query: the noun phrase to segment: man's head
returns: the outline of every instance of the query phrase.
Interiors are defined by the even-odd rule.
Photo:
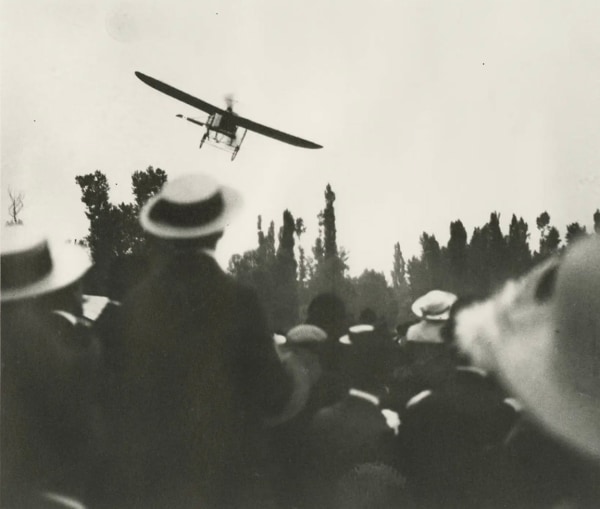
[[[443,343],[441,331],[450,316],[450,310],[457,298],[454,294],[440,290],[433,290],[419,298],[414,302],[411,308],[413,312],[421,321],[408,329],[407,334],[408,341],[435,343]]]
[[[328,337],[331,342],[335,342],[347,330],[347,321],[346,308],[342,299],[338,296],[332,293],[321,293],[313,298],[308,306],[306,323],[318,326],[326,332]]]

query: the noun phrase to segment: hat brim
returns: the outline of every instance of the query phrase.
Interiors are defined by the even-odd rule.
[[[575,390],[572,383],[564,383],[551,356],[552,346],[548,340],[553,332],[550,326],[532,331],[527,336],[519,334],[512,338],[508,344],[503,347],[504,352],[496,356],[501,376],[505,383],[522,402],[528,412],[553,433],[579,448],[583,452],[600,458],[600,409],[596,400],[579,391]]]
[[[314,344],[322,343],[327,341],[327,333],[320,328],[316,326],[308,324],[301,324],[290,329],[286,335],[287,343],[291,345]]]
[[[525,320],[511,324],[509,333],[499,333],[506,328],[504,324],[500,327],[492,326],[492,334],[478,335],[465,340],[465,323],[471,320],[469,313],[481,313],[481,317],[488,323],[493,315],[492,304],[486,303],[465,310],[459,314],[457,331],[460,346],[485,368],[495,371],[509,391],[523,404],[524,410],[554,435],[578,448],[583,453],[600,458],[600,408],[596,399],[576,390],[572,380],[567,380],[553,356],[555,339],[552,310],[548,309],[545,315],[535,322]]]
[[[150,214],[156,202],[161,198],[158,194],[152,197],[141,210],[139,220],[143,229],[150,234],[157,237],[167,239],[191,239],[205,236],[222,231],[227,227],[240,210],[243,202],[241,194],[236,190],[227,186],[221,186],[220,190],[222,194],[224,206],[223,211],[219,216],[212,221],[201,226],[187,227],[179,227],[164,223],[154,221],[150,218]]]
[[[18,288],[2,290],[0,297],[2,302],[8,302],[37,297],[66,287],[82,278],[91,266],[91,262],[89,257],[85,250],[78,246],[54,241],[49,241],[49,246],[52,259],[52,270],[50,274],[34,283]]]
[[[411,307],[413,313],[420,318],[430,321],[444,321],[449,319],[450,315],[450,310],[452,306],[457,299],[457,295],[441,290],[432,290],[414,301]],[[443,308],[438,312],[431,312],[427,313],[423,310],[433,307]]]

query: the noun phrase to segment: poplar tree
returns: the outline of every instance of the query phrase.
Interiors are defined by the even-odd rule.
[[[519,276],[526,272],[531,267],[532,255],[528,241],[529,237],[528,226],[522,217],[518,219],[514,213],[510,222],[508,235],[506,239],[508,258],[509,276],[514,278]]]
[[[348,286],[345,281],[345,273],[347,266],[345,262],[346,254],[338,251],[334,204],[336,196],[329,183],[325,190],[325,208],[319,215],[319,235],[316,240],[313,252],[315,259],[315,266],[310,285],[311,294],[315,295],[322,292],[344,293],[345,287],[348,291]]]
[[[448,290],[460,294],[465,293],[468,282],[468,254],[467,233],[462,222],[458,220],[450,223],[450,237],[445,252],[446,264],[448,272],[447,281],[448,279]]]
[[[279,242],[276,254],[274,274],[275,278],[274,293],[272,303],[273,322],[275,328],[284,331],[288,329],[298,321],[298,293],[296,281],[297,277],[297,264],[294,251],[295,241],[296,225],[293,217],[289,210],[285,210],[283,214],[283,224],[279,232]]]
[[[485,253],[485,257],[487,261],[489,269],[489,277],[492,290],[499,286],[505,281],[508,275],[508,270],[507,249],[505,240],[500,227],[500,215],[496,212],[490,213],[490,219],[487,225],[487,243]]]

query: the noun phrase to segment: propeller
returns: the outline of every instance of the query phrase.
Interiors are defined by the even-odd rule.
[[[234,110],[233,109],[233,104],[236,102],[233,94],[228,94],[224,96],[224,99],[228,109]]]

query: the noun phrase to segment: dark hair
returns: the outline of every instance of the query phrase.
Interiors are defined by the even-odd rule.
[[[169,251],[181,252],[205,249],[215,249],[219,240],[223,237],[224,231],[219,231],[205,236],[186,239],[177,238],[171,239],[160,238],[153,236],[149,236],[153,245]]]
[[[374,325],[377,321],[377,315],[373,309],[369,308],[364,308],[360,313],[359,318],[359,322],[362,324],[367,324]]]
[[[321,293],[312,299],[308,307],[306,323],[320,327],[327,333],[330,340],[337,340],[346,331],[347,325],[346,307],[342,299],[334,293]]]

